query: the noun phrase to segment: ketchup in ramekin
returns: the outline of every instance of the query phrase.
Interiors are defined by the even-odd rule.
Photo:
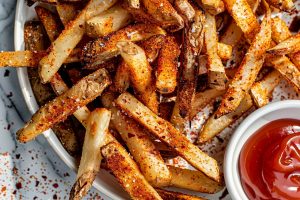
[[[262,127],[247,140],[242,149],[239,160],[240,176],[243,188],[249,199],[261,200],[269,199],[292,200],[300,200],[300,121],[292,119],[281,119],[279,120],[273,121]]]

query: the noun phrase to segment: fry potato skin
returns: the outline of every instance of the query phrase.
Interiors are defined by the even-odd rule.
[[[178,58],[180,54],[180,50],[179,45],[174,37],[168,36],[167,36],[165,40],[165,42],[159,54],[157,63],[156,80],[156,87],[160,93],[172,93],[175,89],[177,85],[177,76]]]
[[[101,152],[107,163],[108,168],[111,169],[112,173],[117,179],[121,186],[128,192],[132,199],[138,200],[142,199],[149,200],[163,200],[159,195],[153,188],[146,180],[141,173],[137,165],[123,147],[118,142],[112,142],[101,148]]]
[[[188,21],[192,21],[195,15],[195,10],[191,4],[190,4],[188,0],[175,0],[174,3],[175,8],[179,13],[180,14],[184,16]]]
[[[177,192],[169,191],[157,188],[156,189],[156,190],[159,194],[164,200],[205,200],[202,198],[198,197],[184,194]]]
[[[86,44],[83,50],[83,58],[87,65],[91,67],[94,65],[97,65],[103,63],[109,59],[120,54],[119,53],[117,46],[116,46],[119,41],[130,41],[134,42],[146,39],[154,35],[161,35],[159,34],[165,35],[165,31],[159,27],[155,25],[143,24],[138,24],[134,25],[130,25],[114,33],[107,35],[109,36],[102,37]]]
[[[140,123],[146,128],[154,135],[162,141],[168,145],[174,150],[181,156],[186,159],[189,163],[197,169],[202,171],[209,177],[217,181],[220,181],[220,177],[218,165],[216,161],[203,152],[196,146],[191,143],[186,137],[175,128],[173,127],[171,123],[159,117],[145,106],[129,93],[123,93],[117,98],[116,103],[120,108]]]
[[[32,139],[44,131],[50,128],[54,124],[64,120],[68,116],[74,113],[78,108],[83,106],[95,99],[111,82],[109,77],[107,71],[103,69],[99,69],[99,70],[89,75],[82,79],[75,85],[69,90],[55,99],[48,103],[42,107],[33,115],[31,120],[25,124],[24,128],[20,129],[17,133],[17,139],[21,142],[26,142]]]

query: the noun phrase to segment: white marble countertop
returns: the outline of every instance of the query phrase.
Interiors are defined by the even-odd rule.
[[[42,136],[40,136],[34,141],[24,144],[18,143],[15,139],[15,132],[23,125],[26,120],[30,119],[30,114],[23,99],[17,77],[16,70],[12,68],[1,68],[0,71],[0,200],[11,199],[23,199],[27,200],[38,199],[68,199],[68,195],[74,181],[76,174],[65,165],[55,153]],[[13,50],[13,29],[16,0],[0,0],[0,50],[3,51]],[[97,192],[93,188],[87,196],[87,199],[109,199],[104,195]]]

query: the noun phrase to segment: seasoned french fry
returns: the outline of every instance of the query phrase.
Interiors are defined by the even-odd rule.
[[[294,63],[297,68],[300,69],[300,52],[295,53],[290,55],[288,55],[293,63]]]
[[[177,43],[175,38],[170,36],[166,36],[165,42],[161,50],[160,51],[157,63],[156,80],[156,87],[160,93],[172,93],[175,89],[177,85],[177,77],[178,59],[180,52],[179,44]]]
[[[95,72],[87,76],[79,81],[79,82],[66,92],[42,107],[33,115],[31,120],[25,124],[25,126],[17,132],[17,137],[20,142],[26,142],[32,139],[44,131],[50,128],[54,124],[58,122],[62,121],[68,116],[72,114],[79,108],[87,104],[93,100],[102,93],[102,92],[110,83],[110,79],[108,76],[107,71],[103,69],[100,69]]]
[[[192,21],[195,15],[195,10],[191,4],[190,4],[188,0],[175,0],[174,3],[175,8],[179,13],[179,14],[183,15],[190,23]]]
[[[211,14],[214,15],[216,15],[224,11],[225,9],[225,7],[223,1],[219,0],[196,0],[196,2],[200,5],[198,6],[205,7],[203,8]]]
[[[276,8],[277,8],[284,11],[288,11],[294,8],[294,5],[293,0],[267,0],[268,3]]]
[[[217,118],[215,114],[210,117],[206,122],[202,128],[199,134],[199,136],[197,142],[199,143],[203,143],[208,141],[218,134],[227,127],[240,117],[254,105],[252,101],[250,94],[246,94],[244,98],[241,102],[237,109],[230,113]]]
[[[222,189],[222,187],[219,183],[212,180],[206,176],[206,175],[199,171],[184,169],[172,166],[168,166],[169,169],[172,175],[171,183],[171,187],[172,186],[189,190],[191,190],[206,193],[215,193]]]
[[[205,28],[205,38],[204,42],[206,47],[206,52],[208,59],[207,63],[208,69],[209,85],[211,88],[215,88],[218,90],[225,90],[225,86],[228,79],[225,72],[225,69],[220,58],[217,53],[218,49],[218,38],[217,34],[215,17],[211,15],[208,13],[206,13]]]
[[[74,19],[79,12],[76,6],[76,5],[68,3],[60,2],[59,1],[56,5],[56,9],[60,18],[61,21],[65,27],[66,27],[68,23]]]
[[[183,132],[188,119],[186,118],[182,118],[180,114],[179,105],[178,101],[176,101],[174,106],[173,109],[170,121],[175,128],[181,132]]]
[[[118,4],[96,16],[86,21],[86,31],[88,36],[96,38],[99,37],[107,35],[110,33],[117,31],[127,25],[131,22],[131,16],[128,11],[123,8],[122,8],[120,4]]]
[[[156,190],[159,194],[164,200],[205,200],[202,198],[198,197],[189,195],[176,192],[170,191],[165,190],[156,188]]]
[[[205,16],[200,10],[196,10],[194,21],[188,26],[190,27],[185,27],[184,32],[183,55],[183,59],[181,68],[181,72],[178,90],[177,98],[180,114],[183,118],[188,117],[191,104],[194,94],[196,87],[197,76],[198,72],[198,68],[196,64],[197,60],[197,55],[199,55],[201,51],[203,45],[204,27],[204,20]]]
[[[25,23],[24,28],[24,34],[25,50],[35,51],[39,51],[44,50],[47,48],[47,44],[43,26],[40,21],[29,21]]]
[[[170,146],[175,151],[189,162],[192,166],[206,174],[209,177],[217,181],[220,181],[220,177],[218,165],[216,161],[200,150],[197,146],[193,145],[190,141],[167,121],[159,117],[130,94],[128,93],[123,93],[117,98],[116,103],[121,109],[127,113],[150,131],[154,135],[162,141]]]
[[[215,114],[217,118],[236,110],[243,98],[247,93],[251,87],[255,80],[257,75],[263,64],[265,56],[266,51],[269,47],[271,42],[271,29],[270,12],[269,8],[267,13],[261,25],[261,28],[259,32],[255,37],[243,60],[230,84],[228,89],[223,97],[221,104]]]
[[[53,76],[59,69],[63,63],[82,38],[85,31],[84,27],[86,20],[104,11],[113,5],[117,0],[91,0],[76,18],[71,22],[68,25],[55,41],[52,44],[50,48],[50,53],[41,60],[39,64],[40,66],[40,75],[42,82],[46,83],[50,81]]]
[[[145,52],[148,62],[151,63],[155,61],[158,56],[160,50],[165,43],[165,36],[163,35],[155,35],[151,37],[138,43],[138,44]]]
[[[269,98],[272,94],[272,92],[276,86],[277,86],[281,79],[281,76],[279,72],[275,70],[274,70],[267,75],[260,81],[256,82],[252,87],[251,86],[250,93],[254,102],[257,107],[262,107],[268,104],[269,102]]]
[[[125,61],[122,61],[119,65],[116,72],[114,79],[114,84],[116,91],[120,92],[118,93],[122,93],[124,92],[129,88],[130,84],[130,74],[128,68],[128,67]]]
[[[93,111],[88,118],[87,123],[86,132],[82,149],[82,153],[79,167],[75,184],[74,184],[70,193],[70,199],[74,200],[83,198],[87,193],[91,187],[94,180],[95,180],[96,176],[100,169],[100,165],[102,158],[101,151],[101,147],[107,144],[109,135],[108,128],[111,116],[111,112],[103,108],[99,109],[99,108]]]
[[[120,54],[120,53],[116,45],[120,41],[130,41],[134,42],[146,39],[154,35],[164,35],[167,33],[162,29],[156,25],[144,24],[138,24],[129,26],[116,32],[111,34],[108,36],[97,39],[89,43],[84,47],[83,51],[84,57],[84,61],[91,67],[98,65]]]
[[[153,112],[158,113],[158,102],[154,84],[153,83],[152,70],[147,60],[145,53],[142,48],[138,46],[131,42],[118,42],[117,45],[122,57],[126,63],[128,67],[130,74],[130,78],[136,93],[143,103],[150,108]]]
[[[300,33],[297,34],[292,36],[276,45],[275,47],[270,48],[267,52],[272,54],[279,55],[291,54],[296,52],[300,51]]]
[[[113,175],[115,176],[122,187],[128,192],[132,199],[139,200],[141,199],[162,200],[162,199],[159,195],[154,189],[146,180],[139,170],[139,168],[126,151],[118,142],[112,142],[101,148],[102,155],[105,159],[107,163],[108,168],[112,171]]]
[[[142,0],[144,6],[146,11],[155,19],[159,22],[162,27],[171,31],[176,31],[182,29],[184,25],[184,22],[182,18],[173,7],[169,1],[167,0]]]

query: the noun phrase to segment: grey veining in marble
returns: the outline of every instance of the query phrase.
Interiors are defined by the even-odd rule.
[[[39,136],[37,140],[24,144],[16,143],[15,136],[15,132],[23,125],[26,120],[30,119],[30,114],[23,99],[17,77],[16,70],[12,68],[2,68],[0,71],[0,199],[23,199],[27,200],[34,199],[68,199],[68,194],[77,175],[65,165],[55,153],[42,136]],[[14,20],[16,0],[0,0],[0,51],[7,51],[13,50],[13,36]],[[87,196],[87,199],[109,199],[93,189]]]

